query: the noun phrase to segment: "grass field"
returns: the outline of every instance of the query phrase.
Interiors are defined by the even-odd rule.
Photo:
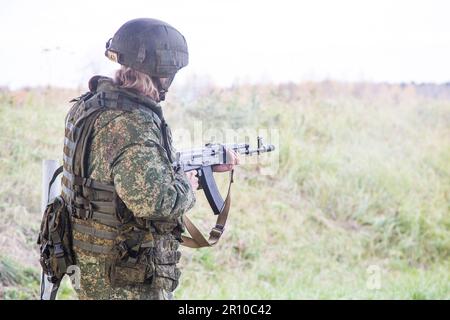
[[[199,122],[206,133],[216,135],[229,129],[268,129],[267,141],[277,142],[277,151],[270,158],[272,164],[244,165],[236,169],[231,216],[224,237],[216,247],[198,250],[183,249],[181,284],[175,293],[176,298],[205,299],[450,299],[450,89],[441,90],[435,94],[425,94],[414,85],[350,84],[324,82],[280,85],[238,86],[228,89],[212,88],[178,89],[165,105],[166,115],[174,131],[183,128],[194,134]],[[38,257],[36,241],[40,217],[41,160],[62,158],[63,120],[74,91],[49,89],[0,92],[0,299],[35,299],[38,293]],[[190,214],[206,232],[214,220],[203,197],[199,192],[197,206]],[[67,281],[59,298],[76,298]],[[222,186],[227,182],[223,176],[219,178]]]

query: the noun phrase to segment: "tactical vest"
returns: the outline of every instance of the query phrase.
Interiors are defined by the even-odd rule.
[[[138,110],[151,114],[162,133],[162,143],[172,163],[173,155],[168,128],[159,106],[150,100],[114,86],[111,79],[103,77],[95,77],[89,82],[91,91],[73,100],[74,104],[66,118],[62,187],[62,195],[73,219],[72,223],[74,231],[84,235],[86,239],[98,239],[102,241],[81,241],[74,238],[73,245],[75,252],[80,249],[94,254],[101,254],[109,257],[109,276],[112,285],[116,285],[151,282],[154,287],[173,291],[177,285],[180,273],[175,265],[179,260],[178,243],[172,239],[181,239],[182,225],[176,221],[153,221],[136,218],[117,195],[113,184],[105,184],[88,177],[88,153],[91,133],[96,120],[103,111],[112,109],[130,112]],[[91,221],[114,228],[113,231],[97,228],[83,221]]]

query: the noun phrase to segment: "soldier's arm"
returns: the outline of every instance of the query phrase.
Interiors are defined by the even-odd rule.
[[[169,218],[179,217],[193,206],[195,202],[194,193],[184,173],[175,173],[164,149],[160,142],[157,129],[154,123],[137,118],[127,116],[115,121],[114,132],[120,133],[123,143],[115,146],[115,154],[111,162],[111,172],[118,195],[136,217],[145,218]]]

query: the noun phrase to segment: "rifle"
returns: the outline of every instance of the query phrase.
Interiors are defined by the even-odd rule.
[[[228,193],[224,201],[219,191],[213,175],[213,166],[228,163],[227,149],[233,150],[237,153],[247,156],[260,155],[261,153],[270,152],[275,150],[275,146],[271,144],[264,145],[262,137],[257,137],[257,147],[252,150],[248,143],[232,144],[214,144],[208,143],[204,147],[200,148],[176,152],[176,159],[173,163],[173,167],[175,171],[181,170],[185,172],[196,170],[200,183],[200,187],[203,191],[214,214],[218,216],[215,227],[211,230],[209,239],[207,241],[187,216],[184,216],[185,225],[192,238],[183,236],[183,245],[194,248],[210,246],[215,245],[223,233],[231,202],[230,192],[233,179],[233,171],[231,172],[230,183],[228,187]]]

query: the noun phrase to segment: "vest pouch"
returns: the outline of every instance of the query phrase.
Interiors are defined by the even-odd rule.
[[[134,285],[148,283],[151,281],[154,274],[154,269],[155,269],[152,256],[153,248],[146,245],[150,242],[145,243],[146,237],[144,236],[140,236],[135,239],[129,239],[125,241],[122,241],[115,246],[116,252],[115,257],[107,271],[111,285],[115,286]]]
[[[52,283],[56,283],[60,281],[66,273],[68,267],[75,264],[75,260],[72,245],[72,231],[69,213],[62,197],[58,196],[50,203],[47,206],[42,219],[38,241],[37,243],[40,245],[40,263],[44,273]]]
[[[174,265],[155,265],[155,275],[152,283],[152,287],[157,288],[163,289],[170,292],[174,291],[178,285],[181,274],[180,270]]]
[[[153,252],[154,253],[153,257],[155,265],[155,272],[152,284],[152,288],[161,288],[169,292],[173,292],[178,285],[181,272],[176,266],[180,259],[182,253],[178,251],[179,243],[172,235],[166,235],[165,237],[156,242]]]
[[[182,252],[178,251],[180,243],[171,236],[173,235],[168,235],[156,242],[153,252],[153,257],[155,265],[174,265],[178,263],[181,257],[181,253]]]
[[[146,265],[137,263],[138,264],[127,264],[121,263],[113,266],[110,271],[110,280],[112,285],[119,286],[130,285],[143,284],[146,279],[148,274]]]

